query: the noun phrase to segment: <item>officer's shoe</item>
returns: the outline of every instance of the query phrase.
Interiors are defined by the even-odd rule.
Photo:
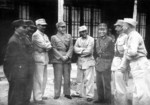
[[[103,100],[97,100],[93,101],[93,103],[105,103],[105,101]]]
[[[87,98],[87,101],[90,102],[94,99],[91,98]]]
[[[78,92],[76,92],[71,95],[73,97],[75,97],[82,98]]]
[[[69,95],[65,95],[66,98],[71,99],[73,98]]]
[[[59,97],[60,96],[55,96],[54,99],[58,99]]]

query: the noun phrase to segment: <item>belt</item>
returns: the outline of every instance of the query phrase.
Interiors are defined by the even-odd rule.
[[[123,54],[119,53],[119,51],[115,52],[114,56],[119,57],[123,57]]]
[[[92,57],[92,55],[88,55],[84,56],[79,55],[79,57],[84,58],[88,57]]]

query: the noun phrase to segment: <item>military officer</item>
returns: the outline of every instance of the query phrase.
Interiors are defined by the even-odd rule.
[[[121,63],[123,56],[125,50],[124,47],[126,43],[127,37],[128,37],[127,34],[123,33],[123,22],[124,24],[123,20],[119,19],[115,24],[114,23],[115,29],[118,35],[119,35],[116,41],[114,50],[115,52],[114,57],[112,63],[111,69],[112,73],[112,86],[114,98],[115,105],[127,105],[127,87],[125,77],[128,77],[125,75],[128,75],[128,72],[123,73],[119,71],[118,72],[118,68]]]
[[[26,28],[27,32],[26,39],[27,40],[29,44],[28,47],[28,52],[29,50],[32,55],[33,53],[33,47],[32,40],[32,36],[36,29],[36,26],[35,26],[33,21],[31,20],[25,20],[25,23],[27,27]],[[29,78],[30,80],[27,87],[26,91],[27,93],[27,97],[26,95],[27,100],[30,100],[32,91],[33,89],[33,76],[35,68],[35,63],[33,57],[34,56],[29,57],[32,59],[30,61],[32,62],[29,62],[30,76]]]
[[[96,55],[97,53],[96,61],[96,65],[95,70],[96,68],[96,81],[98,96],[98,100],[95,100],[94,103],[101,103],[106,102],[110,103],[111,101],[111,84],[110,86],[111,78],[111,69],[110,71],[113,56],[114,54],[114,45],[112,40],[113,39],[108,36],[108,27],[106,23],[101,23],[100,25],[99,23],[98,30],[98,36],[99,36],[96,42]]]
[[[9,42],[8,42],[5,56],[4,61],[4,72],[8,80],[9,84],[8,102],[8,105],[29,105],[30,101],[29,103],[30,98],[26,98],[28,95],[27,89],[29,84],[30,84],[31,78],[32,78],[30,73],[35,69],[31,69],[30,65],[34,64],[32,57],[32,49],[30,49],[31,45],[26,36],[27,32],[26,27],[27,27],[24,20],[16,20],[12,22],[12,24],[14,28],[14,33],[9,40]]]
[[[79,96],[87,98],[87,101],[92,101],[94,96],[94,87],[95,71],[95,61],[93,56],[94,46],[94,38],[93,38],[88,34],[88,30],[86,26],[84,25],[79,27],[79,32],[81,37],[78,38],[74,46],[74,50],[79,56],[78,55],[77,68],[77,89],[75,94],[73,95],[78,96],[79,94]]]
[[[136,27],[137,23],[134,19],[130,18],[124,18],[123,31],[123,32],[127,34],[128,36],[126,43],[124,57],[123,55],[122,61],[119,67],[117,68],[122,72],[124,72],[128,66],[129,65],[131,70],[130,71],[132,75],[133,79],[134,88],[133,90],[132,105],[149,105],[150,103],[150,77],[150,65],[149,61],[146,56],[147,56],[147,50],[146,50],[144,42],[142,36],[136,31]]]
[[[64,79],[64,92],[63,92],[65,97],[69,99],[73,99],[72,98],[70,95],[70,81],[71,65],[71,61],[73,49],[73,43],[71,35],[66,33],[66,26],[65,22],[59,22],[57,23],[56,24],[57,30],[57,34],[52,36],[51,39],[53,50],[53,58],[51,62],[52,62],[54,70],[54,99],[58,99],[60,97],[62,81],[62,76]]]
[[[37,28],[37,29],[35,33],[33,33],[32,37],[32,41],[34,49],[33,55],[35,62],[35,71],[33,79],[34,80],[33,83],[33,91],[34,101],[37,103],[42,104],[46,103],[43,101],[48,98],[46,97],[44,97],[45,87],[46,89],[47,77],[47,66],[49,62],[49,59],[48,52],[51,48],[52,47],[48,37],[45,33],[46,26],[47,24],[45,20],[46,19],[40,18],[42,19],[38,19],[35,21]]]

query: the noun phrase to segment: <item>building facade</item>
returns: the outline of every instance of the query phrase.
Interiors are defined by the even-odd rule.
[[[115,35],[113,24],[115,23],[117,19],[122,19],[125,17],[132,17],[133,15],[134,0],[64,0],[64,15],[63,19],[67,24],[67,32],[72,35],[74,41],[74,43],[79,36],[78,29],[79,25],[87,25],[88,27],[89,35],[94,37],[96,41],[97,35],[97,25],[102,22],[106,22],[112,30],[112,33]],[[49,37],[49,38],[54,34],[56,33],[56,29],[55,25],[58,19],[58,0],[6,0],[0,0],[0,52],[0,64],[2,64],[3,60],[3,56],[5,52],[5,48],[8,41],[8,40],[12,34],[13,31],[11,26],[11,22],[15,19],[31,19],[34,21],[39,18],[45,18],[48,24],[48,26],[46,32]],[[148,0],[138,0],[137,9],[138,13],[137,14],[137,19],[138,23],[137,30],[140,32],[144,39],[148,51],[150,54],[150,47],[149,49],[150,39],[150,35],[149,37],[150,31],[150,9],[149,5],[150,1]],[[73,57],[73,62],[75,62],[76,58],[76,54]],[[147,57],[150,57],[149,53]]]

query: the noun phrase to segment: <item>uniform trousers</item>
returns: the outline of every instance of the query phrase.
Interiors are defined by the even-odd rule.
[[[53,64],[54,72],[54,95],[55,97],[59,97],[61,93],[62,80],[62,76],[64,78],[64,82],[63,86],[64,84],[63,91],[64,95],[70,95],[70,77],[71,67],[71,63],[55,63]]]
[[[34,68],[34,64],[35,63],[31,62],[27,65],[26,65],[23,67],[19,69],[17,68],[13,69],[13,68],[14,67],[10,66],[13,72],[10,72],[10,75],[13,75],[9,77],[11,77],[12,78],[7,77],[9,84],[8,99],[8,105],[29,105],[32,91],[33,87],[33,78]],[[6,66],[5,67],[5,62],[4,65],[4,70]],[[15,67],[18,67],[18,65],[15,65]],[[17,72],[17,74],[15,73],[14,72]],[[14,73],[14,75],[12,74]]]
[[[133,77],[134,88],[133,89],[133,94],[132,105],[150,105],[150,64],[149,60],[145,57],[140,57],[142,58],[139,58],[135,60],[131,60],[130,63],[131,73]]]
[[[113,83],[114,81],[113,87],[114,85],[114,91],[113,89],[114,93],[113,91],[114,99],[114,104],[117,105],[128,105],[127,94],[127,85],[125,84],[127,84],[125,80],[125,74],[119,71],[113,71],[112,73]]]
[[[82,97],[89,98],[93,98],[94,96],[94,92],[95,86],[94,82],[95,76],[95,67],[93,66],[91,66],[87,69],[79,69],[78,67],[77,78],[77,88],[76,92],[79,93],[80,96]]]
[[[35,63],[31,62],[30,61],[28,66],[29,68],[29,72],[28,81],[29,79],[26,89],[26,101],[27,99],[30,103],[31,96],[33,89],[33,77],[35,69]]]
[[[111,71],[107,69],[107,70],[99,72],[100,71],[96,71],[96,80],[97,90],[98,96],[98,100],[102,100],[107,102],[110,103],[111,101]]]
[[[41,101],[45,91],[47,80],[47,65],[43,65],[39,63],[36,63],[35,66],[35,70],[33,78],[33,97],[35,101]]]
[[[30,86],[29,84],[31,81],[31,79],[27,79],[18,78],[11,80],[9,82],[8,100],[8,105],[29,105],[30,101],[29,93],[31,96],[31,91],[27,90],[32,88]]]

